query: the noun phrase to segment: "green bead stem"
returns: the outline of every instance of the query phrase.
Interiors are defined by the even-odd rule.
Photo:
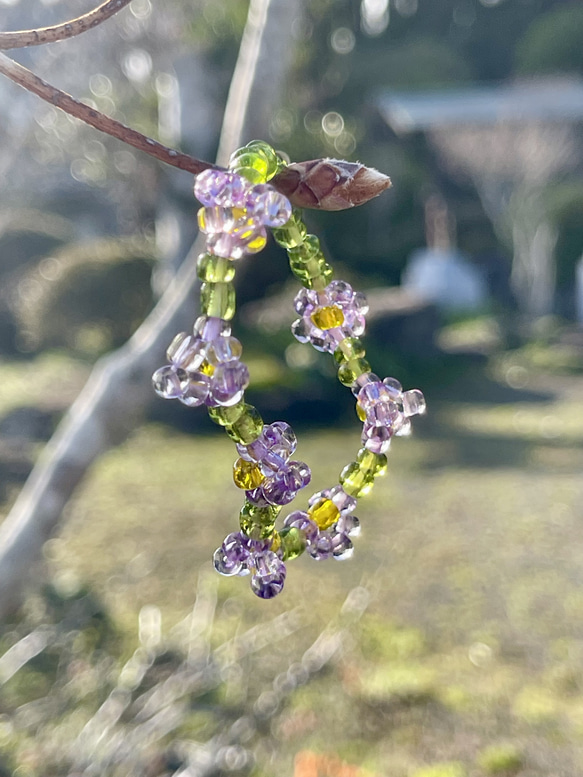
[[[229,283],[235,278],[235,263],[228,258],[220,257],[212,254],[204,253],[198,257],[197,264],[197,274],[199,279],[204,282],[217,283]]]
[[[251,405],[246,404],[243,412],[237,420],[231,425],[226,427],[226,431],[229,437],[237,443],[240,443],[245,445],[249,444],[258,438],[263,428],[263,419],[257,410]]]
[[[306,550],[306,540],[305,533],[295,527],[284,527],[279,533],[283,554],[283,560],[292,560],[300,556]]]
[[[243,399],[238,403],[228,407],[221,406],[208,408],[208,414],[211,420],[221,426],[231,426],[242,416],[248,406]]]
[[[274,523],[281,509],[281,506],[269,505],[263,505],[265,506],[256,505],[246,501],[240,511],[240,518],[251,521],[259,525],[266,525]]]
[[[293,211],[292,215],[286,224],[279,228],[273,230],[273,236],[277,243],[286,249],[295,248],[303,244],[307,235],[307,229],[301,218],[301,212],[297,211]]]
[[[332,267],[328,264],[326,264],[323,269],[320,275],[312,279],[309,284],[303,284],[310,288],[319,291],[323,291],[333,278],[333,271]]]
[[[305,260],[301,259],[290,258],[289,262],[291,270],[295,274],[300,274],[310,279],[314,278],[321,274],[326,264],[325,256],[320,252],[312,257]]]
[[[216,283],[206,282],[201,285],[200,295],[201,305],[201,313],[210,317],[221,318],[225,320],[231,320],[234,316],[236,305],[236,300],[235,289],[232,283]]]
[[[240,516],[240,525],[241,531],[251,539],[255,540],[266,539],[272,536],[274,532],[275,523],[268,524],[264,525],[255,523],[253,520]]]
[[[229,166],[233,171],[245,177],[253,184],[257,184],[266,182],[269,163],[266,155],[261,148],[249,149],[245,147],[237,150],[230,156]]]
[[[358,452],[356,460],[359,466],[360,471],[364,473],[370,473],[375,477],[384,476],[387,471],[387,458],[385,454],[380,453],[376,453],[365,448],[361,448]]]
[[[356,498],[368,494],[371,490],[374,484],[374,474],[362,471],[358,462],[352,462],[343,469],[339,479],[343,489],[348,494]]]
[[[371,371],[371,367],[367,360],[363,358],[358,358],[356,359],[351,359],[345,363],[340,365],[338,372],[338,378],[342,384],[349,387],[353,385],[358,377],[363,374]]]
[[[292,260],[298,262],[304,262],[321,253],[320,244],[318,237],[312,234],[307,234],[302,244],[288,249],[288,254],[291,266]]]
[[[359,359],[364,358],[366,351],[360,339],[352,337],[348,337],[339,343],[338,347],[334,352],[334,358],[338,365],[345,364],[354,359]]]

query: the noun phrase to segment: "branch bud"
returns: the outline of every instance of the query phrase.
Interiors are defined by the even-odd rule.
[[[295,207],[333,211],[346,209],[363,204],[375,197],[391,186],[390,178],[374,169],[357,163],[328,159],[321,159],[291,164],[270,181],[277,189],[288,197]]]

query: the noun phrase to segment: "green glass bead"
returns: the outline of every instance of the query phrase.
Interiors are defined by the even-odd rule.
[[[304,260],[294,259],[290,258],[290,268],[294,274],[298,273],[307,278],[311,279],[322,274],[322,272],[326,265],[326,261],[324,256],[321,252],[308,259]]]
[[[197,264],[197,274],[199,279],[204,282],[219,283],[229,283],[235,278],[235,264],[229,259],[211,254],[203,253],[198,257]]]
[[[358,338],[348,337],[339,343],[338,347],[334,352],[334,358],[338,365],[344,364],[353,359],[359,359],[364,357],[366,352],[362,342]]]
[[[268,160],[264,152],[259,148],[249,149],[245,147],[234,152],[231,156],[229,162],[230,169],[236,172],[249,180],[252,184],[257,184],[266,182],[269,165]]]
[[[387,473],[387,458],[385,454],[380,453],[376,453],[366,448],[361,448],[358,452],[356,459],[360,469],[364,473],[372,473],[373,477],[383,476]]]
[[[221,406],[208,408],[208,414],[212,421],[222,426],[230,426],[236,422],[243,414],[248,406],[242,399],[239,403],[228,407],[223,407]]]
[[[304,242],[296,247],[292,247],[287,250],[291,265],[292,261],[304,262],[320,253],[321,253],[320,244],[318,237],[312,234],[308,234],[305,238]]]
[[[232,424],[226,428],[227,435],[236,442],[246,445],[258,438],[263,428],[263,420],[256,408],[251,405],[245,405],[244,411],[238,419]]]
[[[264,525],[256,524],[253,520],[242,517],[240,517],[240,527],[242,532],[250,538],[254,540],[265,539],[271,537],[274,531],[275,524]]]
[[[292,560],[298,557],[305,551],[306,545],[306,540],[305,533],[297,528],[285,527],[279,532],[279,536],[283,553],[283,560]]]
[[[356,497],[364,496],[370,492],[374,484],[374,474],[362,471],[358,462],[352,462],[343,469],[339,479],[344,491],[351,496]]]
[[[371,365],[363,358],[358,358],[356,359],[352,359],[343,364],[341,364],[338,370],[338,378],[343,385],[351,387],[358,377],[363,374],[371,371]]]
[[[273,234],[274,238],[278,244],[287,249],[298,247],[303,243],[307,235],[307,229],[301,218],[301,211],[294,210],[288,222],[280,228],[274,229]]]
[[[200,293],[201,307],[201,313],[210,317],[220,318],[226,320],[231,320],[234,315],[236,307],[236,299],[235,288],[232,283],[216,283],[206,282],[201,285]]]
[[[315,290],[320,291],[324,290],[333,278],[333,271],[332,267],[328,264],[326,264],[322,271],[320,275],[310,280],[309,283],[305,284],[307,287]]]
[[[254,140],[246,145],[247,149],[255,150],[256,149],[261,151],[267,160],[267,166],[266,181],[268,181],[282,169],[285,165],[285,163],[277,153],[274,148],[264,141],[260,140]]]
[[[281,509],[281,506],[271,505],[256,505],[247,501],[246,501],[240,511],[240,518],[251,521],[259,525],[263,525],[274,524]]]

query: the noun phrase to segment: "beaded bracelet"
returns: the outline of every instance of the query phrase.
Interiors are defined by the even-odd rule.
[[[352,538],[359,533],[359,519],[353,514],[358,498],[371,491],[375,478],[386,473],[387,453],[393,435],[409,435],[411,416],[425,412],[424,396],[417,390],[403,391],[399,382],[392,378],[381,379],[372,372],[361,341],[368,309],[364,295],[354,291],[348,283],[333,279],[333,272],[321,250],[318,237],[308,234],[299,212],[267,182],[286,164],[267,143],[255,140],[232,155],[228,171],[207,170],[196,177],[194,193],[203,206],[198,212],[199,229],[207,236],[206,251],[198,257],[197,271],[201,284],[201,316],[195,321],[193,334],[179,333],[166,351],[169,364],[153,373],[154,390],[163,398],[176,399],[190,407],[205,405],[212,420],[225,428],[240,454],[233,467],[233,482],[246,493],[240,516],[240,530],[229,534],[214,554],[214,568],[223,575],[250,575],[252,591],[261,598],[272,598],[282,590],[286,575],[286,562],[306,552],[315,560],[348,558],[353,552]],[[245,255],[262,251],[267,241],[266,227],[271,228],[276,242],[287,250],[291,271],[303,286],[293,301],[298,318],[292,325],[292,333],[299,342],[312,344],[315,349],[332,353],[338,366],[339,381],[353,390],[358,418],[363,422],[362,445],[355,459],[342,470],[338,483],[309,497],[307,510],[296,510],[287,515],[280,530],[274,528],[279,513],[312,479],[307,464],[292,459],[298,441],[289,424],[279,421],[265,425],[258,411],[243,399],[250,375],[242,359],[242,345],[231,333],[230,322],[235,314],[235,262]]]

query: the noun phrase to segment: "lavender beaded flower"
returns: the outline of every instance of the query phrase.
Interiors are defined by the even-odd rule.
[[[221,574],[226,576],[243,575],[251,574],[251,587],[254,593],[261,598],[268,599],[277,595],[283,588],[287,570],[285,565],[279,555],[270,549],[271,540],[252,540],[241,532],[229,534],[215,553],[213,559],[215,569]]]
[[[348,337],[357,337],[363,334],[365,329],[365,316],[368,310],[365,296],[360,292],[355,292],[349,284],[343,281],[337,280],[332,282],[322,291],[318,291],[302,288],[294,298],[294,308],[300,317],[292,325],[292,334],[302,343],[309,342],[319,351],[334,352],[341,341]]]
[[[255,253],[263,249],[266,242],[266,227],[280,227],[288,221],[292,213],[292,209],[288,199],[268,184],[253,185],[243,177],[235,173],[209,169],[198,175],[195,182],[194,191],[196,198],[205,206],[198,211],[198,221],[201,231],[207,235],[207,250],[216,255],[237,260],[247,253]]]
[[[290,503],[295,497],[298,491],[307,486],[311,479],[311,469],[303,462],[289,459],[297,447],[297,438],[290,426],[284,422],[275,422],[264,426],[262,433],[255,441],[247,445],[238,444],[237,449],[241,458],[235,465],[235,479],[237,483],[237,469],[242,473],[241,482],[244,486],[246,477],[249,485],[254,486],[246,491],[247,501],[257,505],[284,505]]]
[[[424,414],[426,406],[422,392],[416,389],[403,392],[401,384],[395,378],[386,378],[382,381],[374,375],[370,373],[361,377],[361,386],[357,385],[357,413],[363,422],[362,442],[365,447],[375,453],[385,453],[388,449],[393,435],[404,436],[410,433],[411,426],[410,417],[417,414]]]
[[[164,399],[176,399],[191,407],[203,405],[212,406],[230,406],[240,401],[249,382],[249,373],[247,367],[240,359],[242,352],[241,343],[230,334],[230,325],[221,319],[202,316],[195,323],[194,334],[180,333],[174,339],[166,352],[169,364],[158,369],[154,374],[152,379],[156,393]]]

